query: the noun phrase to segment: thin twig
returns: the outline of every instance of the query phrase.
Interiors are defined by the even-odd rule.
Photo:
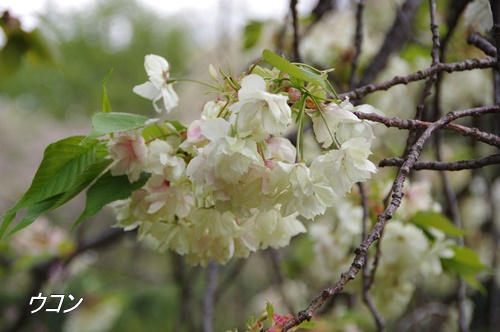
[[[220,267],[214,260],[210,260],[206,269],[207,275],[207,282],[204,295],[203,304],[203,332],[213,332],[214,313],[215,301],[215,294],[217,287],[218,271]]]
[[[362,294],[363,300],[366,305],[370,311],[373,317],[377,327],[377,331],[381,332],[385,330],[385,322],[383,317],[378,311],[375,306],[373,302],[370,294],[370,290],[374,277],[375,269],[375,265],[371,272],[369,266],[365,265],[363,268],[362,277],[362,283],[363,285],[362,290]],[[369,213],[367,196],[366,189],[363,183],[357,183],[360,190],[361,198],[361,204],[363,209],[362,224],[362,236],[361,240],[365,239],[367,234],[367,224],[369,221]],[[368,261],[368,252],[365,259]]]
[[[364,113],[356,111],[354,113],[359,119],[368,120],[384,124],[386,126],[391,128],[406,129],[424,129],[430,126],[433,122],[429,122],[417,120],[405,120],[394,117],[392,118],[387,118],[374,113]],[[452,123],[444,125],[443,129],[449,130],[457,132],[466,137],[472,137],[477,140],[490,145],[500,148],[500,136],[489,133],[483,132],[476,128],[472,128]],[[500,106],[491,106],[498,112],[500,112]]]
[[[474,32],[469,35],[467,39],[467,43],[475,46],[482,51],[487,55],[494,57],[496,57],[497,53],[497,51],[494,45],[480,34],[481,33],[475,32]]]
[[[431,66],[434,66],[440,63],[439,55],[440,45],[440,40],[438,28],[436,21],[436,5],[434,0],[429,0],[430,14],[430,27],[432,35],[432,44],[431,55],[432,61]],[[422,95],[418,104],[416,108],[415,120],[421,120],[423,117],[424,110],[427,98],[430,96],[433,87],[435,83],[438,79],[438,73],[434,73],[426,80],[424,89]],[[403,152],[403,157],[409,153],[409,149],[413,145],[417,138],[417,129],[410,129],[407,140],[407,142],[404,153]]]
[[[395,76],[392,80],[376,84],[371,84],[360,87],[349,92],[338,95],[342,99],[349,98],[353,100],[355,99],[359,99],[375,91],[384,91],[389,89],[394,86],[402,84],[407,85],[407,84],[425,79],[436,73],[443,72],[457,72],[478,69],[492,68],[497,66],[497,59],[481,59],[477,58],[477,59],[466,60],[461,62],[447,63],[440,63],[423,70],[404,76]]]
[[[290,0],[290,9],[292,18],[293,32],[293,58],[295,62],[301,62],[301,58],[299,52],[299,40],[298,21],[297,6],[298,0]]]
[[[486,157],[468,160],[461,160],[453,162],[442,162],[438,161],[426,162],[418,162],[414,164],[413,170],[423,170],[446,171],[457,171],[475,169],[481,168],[490,165],[500,164],[500,154],[494,154]],[[379,163],[379,167],[395,166],[398,167],[404,163],[404,159],[400,158],[386,158]]]
[[[359,60],[362,48],[363,36],[363,14],[365,6],[365,0],[359,0],[357,5],[356,14],[356,29],[354,41],[354,46],[355,50],[354,55],[352,61],[351,72],[349,81],[349,85],[350,89],[354,89],[357,83],[357,79],[356,78]]]

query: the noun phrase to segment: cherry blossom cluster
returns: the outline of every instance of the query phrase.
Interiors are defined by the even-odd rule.
[[[248,74],[236,78],[222,74],[222,84],[213,66],[210,70],[218,98],[205,104],[200,118],[185,126],[170,121],[152,122],[136,130],[117,134],[109,139],[109,153],[114,161],[111,169],[113,175],[127,175],[131,182],[137,181],[142,173],[151,174],[146,184],[129,198],[116,204],[118,225],[128,230],[138,227],[138,239],[147,241],[160,251],[171,250],[186,256],[188,263],[205,265],[211,258],[223,264],[233,257],[246,257],[252,252],[269,247],[286,247],[292,237],[307,230],[300,220],[310,219],[323,214],[348,192],[355,183],[368,180],[377,169],[368,159],[374,135],[370,124],[357,118],[351,111],[380,112],[369,105],[354,106],[347,100],[341,101],[327,98],[325,91],[319,86],[296,79],[276,69],[270,70],[254,65]],[[177,106],[179,98],[172,87],[175,80],[169,77],[170,66],[164,58],[156,55],[149,55],[144,59],[149,81],[134,88],[134,92],[153,101],[154,110],[170,112]],[[322,145],[324,152],[312,160],[305,160],[301,149],[303,132],[307,129],[306,122],[311,123],[317,142]],[[296,146],[284,135],[294,130],[298,132]],[[158,132],[153,138],[150,132]]]

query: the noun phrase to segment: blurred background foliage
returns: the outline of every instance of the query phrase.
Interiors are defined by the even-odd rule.
[[[0,59],[0,92],[2,97],[13,101],[25,112],[43,112],[62,118],[72,113],[89,114],[99,110],[101,95],[100,83],[113,67],[115,72],[107,84],[109,96],[115,111],[141,113],[146,109],[147,102],[130,92],[133,86],[147,79],[142,65],[145,54],[161,54],[170,60],[173,76],[182,74],[189,62],[189,57],[195,49],[188,26],[174,17],[162,17],[132,1],[113,0],[98,2],[88,10],[79,12],[61,12],[55,3],[40,16],[41,24],[39,28],[29,32],[23,31],[14,22],[16,18],[7,18],[4,13],[3,26],[8,42],[3,48]]]

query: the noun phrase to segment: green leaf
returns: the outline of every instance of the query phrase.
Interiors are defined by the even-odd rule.
[[[244,40],[244,47],[243,45],[244,50],[247,50],[255,46],[260,38],[262,30],[263,22],[259,21],[252,20],[245,26],[243,34]]]
[[[62,194],[60,194],[49,198],[45,200],[29,206],[27,210],[27,214],[7,235],[7,237],[10,236],[33,223],[37,218],[43,214],[47,213],[48,211],[52,210],[59,200]]]
[[[150,119],[147,117],[126,113],[111,112],[109,113],[100,112],[95,114],[92,119],[92,123],[93,129],[90,135],[85,138],[81,143],[85,143],[88,141],[99,137],[107,134],[125,131],[132,130],[139,128],[145,125]]]
[[[29,188],[17,203],[12,208],[7,211],[0,229],[0,239],[8,227],[15,217],[17,211],[23,208],[29,207],[53,197],[66,192],[71,188],[75,179],[82,174],[87,167],[96,161],[95,147],[98,141],[92,141],[85,144],[80,144],[84,136],[73,136],[51,144],[45,149],[42,161]]]
[[[70,200],[82,191],[89,185],[109,166],[112,161],[111,159],[104,159],[92,164],[82,173],[75,179],[69,189],[64,193],[56,195],[38,203],[32,205],[28,207],[27,214],[16,227],[15,227],[6,235],[9,236],[34,222],[40,216],[62,205]]]
[[[442,258],[441,262],[443,266],[446,270],[454,272],[461,276],[473,276],[480,272],[486,271],[488,268],[483,264],[481,262],[476,252],[469,248],[457,246],[451,247],[455,254],[452,258]]]
[[[91,165],[85,169],[83,173],[78,176],[74,181],[71,186],[60,198],[54,208],[59,206],[67,202],[81,192],[100,176],[99,175],[114,161],[111,159],[103,159]]]
[[[328,90],[326,85],[325,78],[321,76],[306,69],[298,67],[282,57],[266,49],[262,53],[264,60],[281,71],[287,74],[291,77],[299,79],[303,81],[311,82]]]
[[[421,211],[416,213],[412,220],[413,223],[418,226],[425,229],[426,228],[431,227],[439,230],[450,236],[462,236],[467,233],[463,230],[458,228],[447,218],[442,214],[437,212],[429,211]]]
[[[102,83],[102,109],[104,113],[109,113],[111,112],[111,108],[107,93],[107,90],[105,85],[111,76],[113,72],[113,68],[112,67],[110,71],[108,74],[105,78]]]
[[[270,301],[266,300],[266,310],[268,317],[268,319],[271,325],[275,324],[274,323],[273,314],[274,316],[274,308]]]
[[[145,127],[142,132],[142,136],[146,141],[150,141],[159,138],[163,138],[173,134],[178,135],[183,132],[187,131],[187,128],[177,121],[166,121],[161,124],[156,123],[156,124],[149,125]]]
[[[151,175],[147,173],[142,173],[138,181],[131,183],[126,175],[118,176],[112,176],[110,171],[108,171],[99,178],[87,191],[86,205],[84,210],[72,227],[73,229],[84,220],[92,216],[99,211],[106,205],[117,200],[127,199],[133,191],[140,189],[146,182]]]
[[[0,74],[4,77],[8,77],[12,75],[21,67],[22,61],[24,57],[30,46],[24,31],[15,31],[9,36],[5,45],[0,51]]]
[[[317,322],[310,320],[312,321],[304,321],[300,324],[297,327],[297,328],[312,329],[316,327],[317,323]]]

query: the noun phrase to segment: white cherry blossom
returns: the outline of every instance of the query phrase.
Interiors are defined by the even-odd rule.
[[[167,60],[160,56],[151,54],[145,56],[144,66],[149,78],[149,81],[134,87],[133,92],[145,98],[152,100],[155,109],[159,114],[163,111],[169,112],[178,105],[179,99],[171,84],[169,84],[169,76],[170,66]]]

